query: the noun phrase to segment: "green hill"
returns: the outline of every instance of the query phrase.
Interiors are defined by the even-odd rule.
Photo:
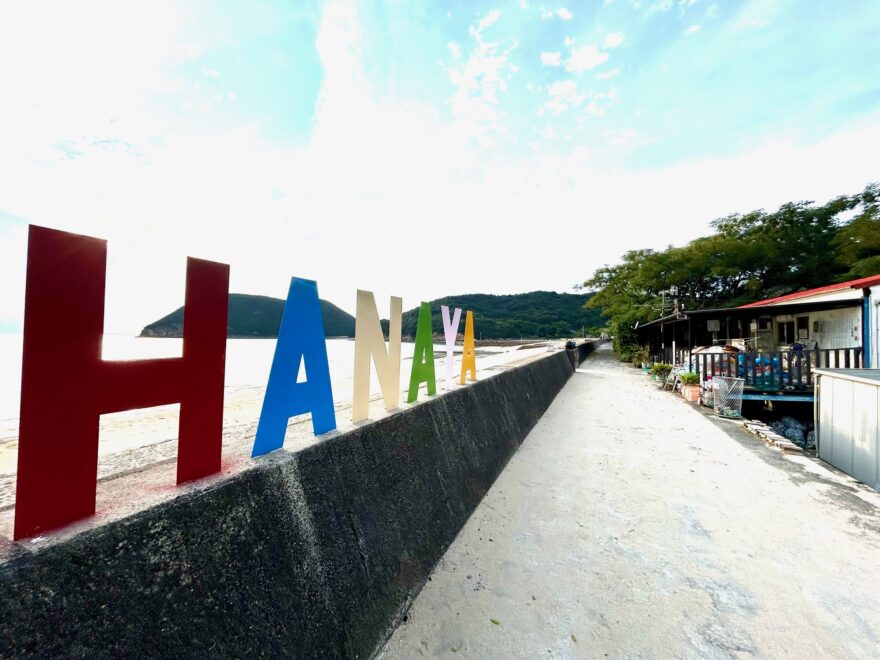
[[[541,291],[536,291],[528,293],[505,295],[473,294],[451,296],[431,301],[433,333],[442,335],[443,329],[440,306],[447,305],[452,309],[459,306],[463,311],[460,332],[464,330],[465,311],[472,310],[475,316],[475,334],[477,339],[562,338],[580,336],[584,330],[603,326],[605,322],[600,310],[583,308],[592,294],[572,294]],[[415,337],[418,318],[418,307],[403,313],[402,331],[403,337]]]
[[[284,300],[263,296],[233,293],[229,295],[229,317],[227,333],[229,337],[243,337],[266,338],[277,337],[285,302]],[[355,318],[329,302],[321,300],[321,304],[325,333],[329,337],[354,337]],[[172,313],[145,327],[139,336],[146,337],[181,337],[183,325],[183,306]]]

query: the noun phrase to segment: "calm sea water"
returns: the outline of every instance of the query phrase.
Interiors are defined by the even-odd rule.
[[[225,384],[228,388],[251,387],[265,387],[274,354],[276,339],[229,339],[227,345],[227,354]],[[19,414],[22,343],[22,334],[0,334],[0,426],[8,426],[12,420],[17,420]],[[103,358],[110,360],[126,360],[182,356],[182,339],[142,338],[118,335],[104,335]],[[353,384],[354,341],[346,339],[329,339],[327,347],[334,401],[347,401],[351,399]],[[414,347],[413,343],[403,343],[402,348],[401,387],[407,383]],[[443,379],[445,347],[437,345],[435,349],[437,380]],[[372,390],[376,391],[378,384],[374,373]]]

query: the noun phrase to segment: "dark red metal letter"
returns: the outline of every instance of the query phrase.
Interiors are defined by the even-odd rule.
[[[18,465],[14,537],[18,539],[44,532],[94,514],[96,501],[99,419],[101,414],[180,402],[177,484],[204,477],[219,471],[221,455],[229,270],[227,265],[190,258],[187,263],[183,358],[130,361],[105,361],[101,359],[106,267],[106,241],[35,226],[29,228]]]

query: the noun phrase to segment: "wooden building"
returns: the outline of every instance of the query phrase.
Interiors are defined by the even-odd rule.
[[[768,299],[734,308],[695,310],[667,316],[636,327],[640,343],[648,346],[653,359],[674,363],[699,372],[702,376],[725,375],[744,378],[746,391],[808,394],[811,399],[813,386],[813,368],[879,368],[880,359],[880,274],[873,276]]]

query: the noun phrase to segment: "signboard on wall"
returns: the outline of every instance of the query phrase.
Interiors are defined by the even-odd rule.
[[[175,403],[180,404],[177,474],[178,485],[220,472],[228,311],[229,265],[188,258],[183,330],[183,358],[109,362],[101,357],[107,246],[104,240],[31,225],[29,230],[25,303],[21,406],[14,530],[16,540],[59,528],[95,513],[97,479],[99,418],[102,414]],[[337,428],[317,283],[293,277],[285,305],[252,453],[254,457],[282,448],[289,417],[310,413],[316,436]],[[390,337],[387,349],[372,292],[358,290],[357,301],[352,421],[366,420],[369,412],[371,365],[376,369],[386,409],[399,407],[401,354],[400,349],[402,299],[391,297]],[[422,302],[407,403],[416,401],[422,383],[430,397],[436,390],[430,304]],[[474,313],[467,310],[459,382],[476,381]],[[447,389],[452,389],[452,352],[463,310],[442,308],[447,352]],[[302,364],[306,379],[297,379]]]

